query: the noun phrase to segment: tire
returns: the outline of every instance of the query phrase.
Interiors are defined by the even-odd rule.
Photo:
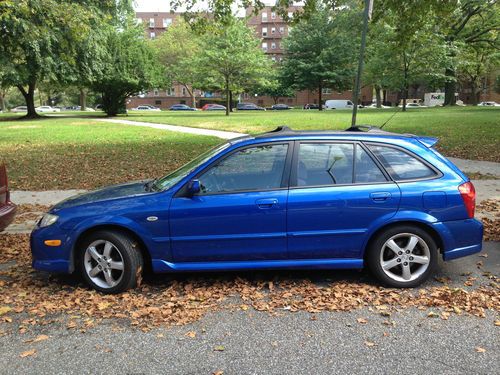
[[[370,244],[366,258],[368,267],[375,277],[385,285],[390,287],[405,288],[410,288],[418,286],[426,280],[435,272],[438,262],[438,251],[436,243],[430,235],[424,230],[418,227],[409,225],[404,225],[390,228],[379,234]]]
[[[97,231],[87,236],[80,242],[78,262],[78,266],[85,281],[89,286],[101,292],[108,294],[113,294],[120,293],[129,289],[136,287],[139,278],[143,269],[143,261],[142,256],[135,242],[128,235],[115,231]]]

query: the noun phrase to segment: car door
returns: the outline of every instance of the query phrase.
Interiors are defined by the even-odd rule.
[[[288,200],[287,222],[289,255],[291,259],[342,258],[359,258],[367,231],[371,224],[378,220],[384,220],[392,216],[397,212],[400,199],[400,191],[398,187],[379,166],[377,162],[361,144],[354,142],[303,142],[295,149],[291,178],[291,183]]]
[[[196,177],[200,182],[201,192],[193,196],[177,196],[173,198],[170,209],[171,246],[174,262],[239,261],[285,259],[287,255],[286,220],[286,208],[288,192],[288,180],[292,155],[291,151],[293,143],[283,142],[256,145],[240,148],[212,164]]]

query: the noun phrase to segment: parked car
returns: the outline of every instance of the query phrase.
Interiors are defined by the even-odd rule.
[[[17,106],[19,107],[12,108],[10,112],[17,113],[27,112],[27,107],[25,106]]]
[[[497,103],[493,101],[488,101],[484,102],[480,102],[478,105],[479,106],[490,106],[488,107],[494,106],[492,107],[500,106],[500,104]]]
[[[303,109],[310,110],[315,109],[319,109],[319,104],[305,104],[303,107]]]
[[[10,194],[8,186],[8,181],[6,169],[5,165],[1,163],[0,168],[0,232],[4,230],[13,220],[16,212],[16,205],[10,201]]]
[[[324,108],[328,110],[335,109],[351,109],[353,108],[353,104],[351,100],[326,100],[324,106]]]
[[[270,133],[233,139],[199,156],[184,166],[162,178],[112,186],[70,198],[56,205],[38,222],[31,235],[32,266],[38,270],[65,273],[80,272],[91,287],[106,293],[116,293],[134,287],[142,269],[150,268],[155,272],[174,272],[263,269],[339,269],[368,267],[383,284],[393,287],[415,287],[431,276],[437,267],[439,257],[449,260],[480,252],[482,244],[483,225],[474,218],[475,202],[474,186],[462,172],[433,148],[438,139],[407,134],[389,133],[376,128],[353,127],[344,132],[293,131],[282,126]]]
[[[132,108],[132,110],[142,111],[146,110],[147,111],[161,111],[161,109],[153,106],[147,105],[141,105],[135,108]]]
[[[71,106],[67,106],[63,109],[65,110],[70,111],[80,110],[81,107],[77,105],[73,105]]]
[[[175,104],[170,107],[169,110],[174,111],[195,111],[198,109],[190,107],[188,105],[182,104]]]
[[[103,105],[101,104],[97,104],[94,109],[95,109],[96,112],[98,110],[102,111],[103,109]]]
[[[218,104],[205,104],[201,109],[204,111],[216,111],[220,110],[221,111],[225,111],[226,109],[226,107],[222,105]]]
[[[252,110],[265,111],[266,109],[255,104],[251,103],[238,103],[237,106],[237,110]]]
[[[60,109],[49,106],[40,106],[34,109],[37,110],[35,111],[42,113],[59,112],[60,112]]]
[[[407,103],[406,106],[408,108],[428,108],[427,106],[418,104],[419,103]]]
[[[366,106],[363,108],[370,108],[374,109],[373,108],[377,109],[378,108],[376,103],[372,103],[372,104]],[[392,108],[389,106],[381,105],[381,107],[379,108],[383,109]]]
[[[289,110],[294,108],[284,104],[276,104],[271,107],[271,110]]]

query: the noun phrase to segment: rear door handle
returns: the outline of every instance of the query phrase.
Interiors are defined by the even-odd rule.
[[[377,202],[381,202],[386,201],[391,197],[391,193],[387,192],[374,192],[370,194],[370,198],[374,201]]]
[[[263,199],[259,199],[255,202],[258,207],[262,209],[268,209],[278,204],[278,200],[273,198],[265,198]]]

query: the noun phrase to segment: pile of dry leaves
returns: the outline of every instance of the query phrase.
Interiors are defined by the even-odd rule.
[[[84,330],[104,319],[123,319],[144,330],[161,325],[180,325],[196,321],[209,311],[220,309],[239,309],[246,310],[250,308],[275,314],[284,311],[307,311],[312,313],[324,311],[347,311],[364,307],[370,307],[389,317],[391,310],[412,307],[421,309],[440,308],[440,317],[446,320],[451,313],[465,313],[483,317],[486,310],[500,311],[500,288],[495,277],[490,275],[491,283],[469,291],[459,288],[451,288],[446,285],[415,291],[388,289],[362,283],[350,282],[336,282],[320,285],[305,279],[294,280],[284,277],[264,280],[228,276],[214,277],[200,277],[186,280],[179,277],[175,282],[165,280],[160,284],[154,282],[144,283],[135,290],[118,295],[102,295],[83,286],[72,277],[52,278],[32,270],[27,235],[12,235],[2,234],[0,238],[0,264],[15,260],[16,264],[0,269],[0,321],[17,323],[20,331],[25,332],[30,326],[49,323],[59,320],[64,321],[68,328]]]
[[[478,215],[483,223],[484,227],[484,241],[500,241],[500,200],[496,199],[489,199],[482,202],[476,207]]]

